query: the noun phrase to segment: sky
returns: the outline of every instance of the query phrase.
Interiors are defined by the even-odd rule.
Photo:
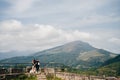
[[[62,45],[69,42],[77,40],[80,40],[88,43],[94,47],[107,50],[114,53],[120,54],[120,4],[119,6],[120,0],[0,0],[0,52],[9,52],[14,51],[21,52],[32,52],[32,53],[50,48],[57,46]]]

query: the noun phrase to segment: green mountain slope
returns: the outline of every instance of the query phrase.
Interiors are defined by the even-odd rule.
[[[99,74],[103,74],[109,76],[120,76],[120,55],[118,55],[118,56],[112,59],[106,61],[102,66],[102,68],[101,66],[98,70]]]
[[[108,60],[104,62],[103,66],[108,65],[113,63],[120,62],[120,55],[119,55],[114,58]]]
[[[102,49],[98,49],[93,47],[87,43],[80,41],[73,41],[75,42],[71,42],[64,45],[53,48],[47,50],[41,51],[30,56],[26,57],[16,57],[7,59],[0,61],[1,62],[29,62],[34,58],[38,59],[39,60],[41,61],[39,62],[43,62],[47,63],[50,62],[63,63],[64,65],[71,66],[77,68],[86,68],[97,67],[101,65],[101,64],[107,60],[116,56],[116,55],[110,52],[106,51]]]

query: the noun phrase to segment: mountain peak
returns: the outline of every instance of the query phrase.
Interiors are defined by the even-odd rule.
[[[73,51],[80,50],[87,50],[87,51],[95,49],[95,48],[88,44],[88,43],[80,41],[77,40],[77,41],[70,42],[64,45],[63,44],[63,48],[67,50],[68,49],[72,49]]]
[[[45,54],[51,54],[64,53],[76,53],[74,54],[79,53],[81,53],[85,51],[90,51],[95,49],[97,48],[95,48],[88,44],[88,43],[77,40],[78,41],[73,41],[60,46],[55,47],[50,49],[45,50],[41,52],[36,53],[35,55],[38,56],[44,53]]]
[[[72,43],[87,43],[80,40],[76,40],[76,41],[69,42]]]
[[[78,41],[73,41],[66,44],[64,45],[82,45],[83,46],[84,45],[93,47],[86,42],[82,42],[84,41],[76,40]]]

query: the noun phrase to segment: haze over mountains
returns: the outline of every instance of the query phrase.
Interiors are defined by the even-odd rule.
[[[62,63],[68,66],[71,66],[77,68],[84,68],[97,67],[99,66],[107,60],[116,56],[116,54],[114,54],[105,50],[101,49],[98,49],[93,47],[87,43],[80,41],[76,41],[68,43],[67,44],[56,47],[42,51],[36,53],[29,56],[23,57],[24,56],[20,57],[15,57],[2,60],[0,62],[20,62],[18,63],[27,62],[31,62],[32,59],[35,58],[39,60],[41,61],[39,62],[49,62]]]
[[[8,52],[0,52],[0,60],[13,57],[20,56],[26,56],[30,55],[30,52],[23,52],[15,51],[12,51]]]

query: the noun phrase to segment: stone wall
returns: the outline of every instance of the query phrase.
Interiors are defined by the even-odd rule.
[[[6,74],[7,73],[7,69],[0,69],[0,74]]]
[[[56,76],[64,80],[120,80],[120,79],[119,79],[115,77],[104,77],[104,78],[100,76],[89,76],[77,74],[64,72],[58,72],[57,71]]]
[[[9,71],[11,73],[23,73],[24,71],[25,70],[21,69],[10,68]]]

